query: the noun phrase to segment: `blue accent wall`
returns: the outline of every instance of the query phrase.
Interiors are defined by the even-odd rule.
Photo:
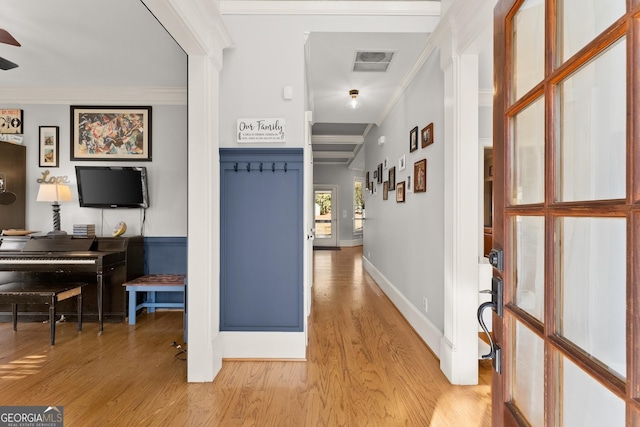
[[[145,270],[145,274],[187,274],[187,237],[144,237]]]
[[[145,274],[187,274],[187,237],[148,237],[144,236],[144,268]],[[156,294],[157,302],[179,302],[183,301],[183,297],[182,293],[168,292],[160,292]]]
[[[221,177],[221,330],[232,331],[303,331],[303,149],[220,149]]]

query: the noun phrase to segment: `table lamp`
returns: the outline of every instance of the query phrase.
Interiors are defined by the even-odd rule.
[[[59,202],[71,201],[72,199],[70,187],[64,184],[40,184],[40,185],[37,197],[37,201],[42,202],[52,202],[53,212],[53,223],[54,229],[47,235],[64,235],[68,233],[60,230],[60,207]]]

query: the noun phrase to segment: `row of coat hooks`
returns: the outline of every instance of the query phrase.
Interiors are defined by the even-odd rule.
[[[259,164],[258,170],[262,173],[265,168],[264,169],[264,165],[261,161]],[[247,172],[251,172],[251,162],[247,163],[246,168]],[[272,162],[271,167],[271,171],[274,172],[276,171],[276,164]],[[234,165],[234,171],[238,173],[239,167],[239,166],[237,162]],[[288,169],[288,167],[287,163],[284,163],[284,172],[286,173]]]

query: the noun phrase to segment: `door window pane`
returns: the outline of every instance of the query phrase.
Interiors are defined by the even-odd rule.
[[[315,193],[315,237],[321,239],[326,239],[331,238],[333,234],[332,225],[332,190],[316,190]]]
[[[625,403],[566,358],[562,357],[559,363],[558,397],[562,400],[557,404],[560,409],[558,416],[560,420],[559,425],[564,426],[599,427],[625,427]]]
[[[512,399],[514,403],[532,426],[544,426],[544,341],[520,323],[515,322],[515,331],[513,377]]]
[[[354,183],[354,205],[353,234],[362,234],[363,232],[364,215],[365,211],[365,205],[363,193],[364,181],[360,178],[355,178]]]
[[[558,16],[562,18],[558,20],[559,30],[559,48],[562,53],[562,61],[564,62],[612,24],[626,12],[625,0],[558,0],[557,6],[559,11]]]
[[[513,18],[513,42],[514,50],[513,55],[514,59],[513,82],[515,99],[519,98],[544,79],[544,68],[545,58],[544,53],[545,31],[545,13],[544,0],[526,0]]]
[[[544,217],[532,216],[520,216],[515,218],[514,230],[515,268],[515,304],[532,315],[540,321],[544,321]]]
[[[559,161],[558,200],[563,201],[580,201],[624,198],[626,193],[625,179],[626,167],[626,41],[622,39],[602,54],[570,76],[559,85],[558,90],[560,100]]]
[[[518,204],[542,203],[544,199],[544,175],[545,131],[544,108],[544,97],[539,99],[515,116],[513,120],[514,132],[514,137],[512,153],[512,204]]]
[[[622,378],[626,377],[626,220],[621,218],[563,218],[559,220],[559,256],[558,299],[560,307],[558,333],[576,344],[601,362]]]

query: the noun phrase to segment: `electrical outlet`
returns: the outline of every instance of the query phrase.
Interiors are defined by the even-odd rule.
[[[426,296],[424,297],[423,298],[423,308],[425,313],[429,312],[428,311],[428,300]]]

